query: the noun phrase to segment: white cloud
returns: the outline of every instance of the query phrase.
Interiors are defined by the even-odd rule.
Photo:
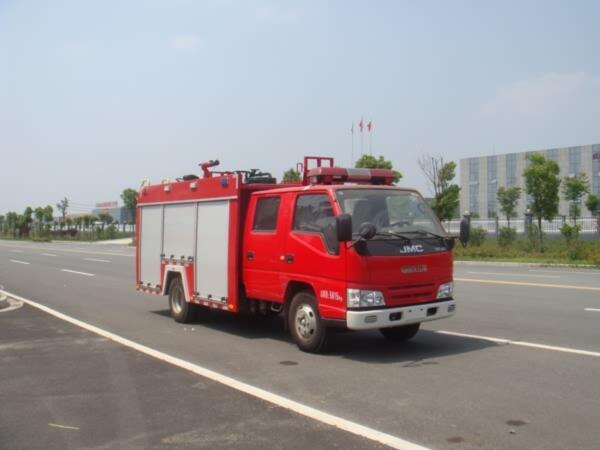
[[[600,89],[600,78],[585,72],[574,72],[572,73],[549,73],[537,78],[512,82],[500,87],[492,98],[483,105],[482,112],[484,116],[502,118],[513,118],[517,117],[534,118],[542,117],[548,114],[556,112],[573,105],[576,101],[580,100],[591,92]]]
[[[183,34],[172,37],[169,41],[169,47],[176,51],[186,52],[193,51],[199,48],[203,45],[202,39],[196,34]]]

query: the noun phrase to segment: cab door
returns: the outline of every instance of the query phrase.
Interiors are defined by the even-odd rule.
[[[335,318],[342,318],[345,311],[345,293],[346,287],[345,276],[346,270],[344,262],[345,248],[337,241],[335,213],[332,200],[328,191],[295,192],[290,202],[289,233],[285,242],[285,253],[287,260],[284,269],[288,280],[294,280],[306,282],[313,286],[319,305],[320,312],[323,317]]]
[[[284,205],[284,199],[283,195],[263,194],[251,196],[249,210],[244,231],[244,242],[242,248],[242,260],[243,278],[247,297],[275,301],[283,301],[285,286],[282,282],[282,267],[284,263],[282,257],[285,240],[284,219],[286,209]]]

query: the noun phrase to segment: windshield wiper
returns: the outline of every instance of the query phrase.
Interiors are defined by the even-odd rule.
[[[446,237],[429,231],[421,229],[417,229],[419,230],[413,230],[409,232],[413,233],[429,236],[435,237],[439,239],[444,240],[446,239]]]
[[[403,234],[395,232],[389,231],[377,231],[376,235],[383,236],[389,236],[399,238],[410,242],[411,238]]]

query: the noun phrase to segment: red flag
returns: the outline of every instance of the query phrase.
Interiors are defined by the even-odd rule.
[[[359,123],[359,127],[361,134],[363,131],[363,120],[361,117],[361,121]]]
[[[367,125],[367,128],[369,132],[371,132],[373,127],[372,122],[373,121],[369,121]]]

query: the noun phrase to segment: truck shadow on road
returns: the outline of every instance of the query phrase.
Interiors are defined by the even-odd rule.
[[[407,342],[393,343],[384,339],[378,331],[351,332],[333,329],[325,353],[317,357],[339,357],[360,362],[386,364],[404,363],[403,367],[418,367],[438,364],[437,359],[501,346],[493,342],[463,337],[439,334],[433,330],[421,329],[415,338]],[[285,331],[281,319],[273,317],[251,317],[235,315],[218,311],[208,311],[189,325],[180,324],[180,326],[203,327],[247,339],[267,339],[289,344],[291,351],[298,351],[287,331]],[[158,315],[170,318],[169,309],[150,311]]]

